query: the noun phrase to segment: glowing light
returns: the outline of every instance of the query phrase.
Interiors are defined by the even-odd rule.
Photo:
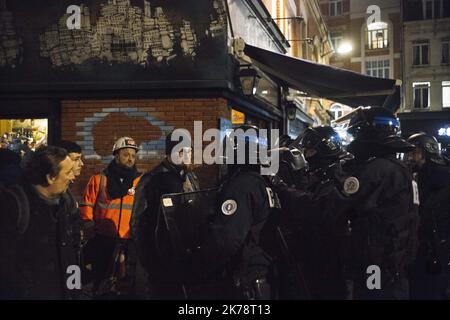
[[[438,132],[438,135],[441,136],[446,136],[450,137],[450,127],[446,128],[440,128]]]
[[[345,54],[350,53],[353,49],[352,45],[350,43],[346,42],[345,42],[341,44],[337,50],[337,53],[340,54]]]

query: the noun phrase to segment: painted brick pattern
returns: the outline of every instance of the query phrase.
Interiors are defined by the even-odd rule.
[[[112,148],[115,141],[122,136],[131,136],[142,149],[138,154],[137,167],[142,172],[151,169],[163,159],[165,154],[165,135],[176,128],[184,128],[190,131],[193,137],[194,121],[202,121],[204,131],[210,128],[218,128],[220,117],[230,119],[231,113],[226,99],[221,98],[215,99],[144,99],[122,100],[70,100],[62,101],[62,139],[75,141],[82,146],[85,157],[85,165],[81,175],[76,181],[72,189],[77,199],[80,200],[84,189],[90,177],[104,169],[111,159]],[[210,187],[215,185],[217,178],[217,166],[199,166],[195,170],[199,177],[202,187]]]

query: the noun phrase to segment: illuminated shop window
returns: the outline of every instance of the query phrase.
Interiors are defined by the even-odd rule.
[[[0,133],[1,143],[0,147],[12,150],[22,155],[30,151],[34,151],[38,146],[47,144],[48,132],[48,119],[0,119]]]

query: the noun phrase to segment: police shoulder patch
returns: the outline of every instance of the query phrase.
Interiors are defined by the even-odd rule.
[[[413,194],[413,203],[416,205],[420,205],[419,194],[418,186],[417,182],[413,180],[412,182]]]
[[[173,205],[172,199],[170,198],[165,198],[161,199],[163,200],[163,206],[166,207],[172,207]]]
[[[346,179],[343,185],[344,192],[348,195],[352,195],[358,192],[360,185],[359,180],[355,177],[351,176]]]
[[[230,199],[225,201],[224,201],[221,207],[221,210],[223,214],[227,215],[231,215],[235,213],[237,209],[237,202],[234,200]]]

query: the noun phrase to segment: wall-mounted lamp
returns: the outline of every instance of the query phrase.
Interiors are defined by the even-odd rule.
[[[288,102],[287,102],[285,107],[286,113],[288,120],[292,120],[291,121],[296,119],[297,107],[295,103],[291,101],[290,101]]]
[[[353,45],[347,42],[345,42],[341,44],[336,50],[334,49],[322,54],[321,56],[322,58],[330,54],[336,53],[340,55],[345,55],[353,51]]]
[[[241,69],[239,75],[241,86],[242,91],[244,95],[248,96],[252,96],[256,94],[256,92],[260,78],[261,78],[256,70],[249,65],[246,65],[245,68]]]
[[[353,48],[352,44],[348,42],[345,42],[341,44],[337,50],[337,53],[340,54],[346,54],[350,53],[353,49]]]

